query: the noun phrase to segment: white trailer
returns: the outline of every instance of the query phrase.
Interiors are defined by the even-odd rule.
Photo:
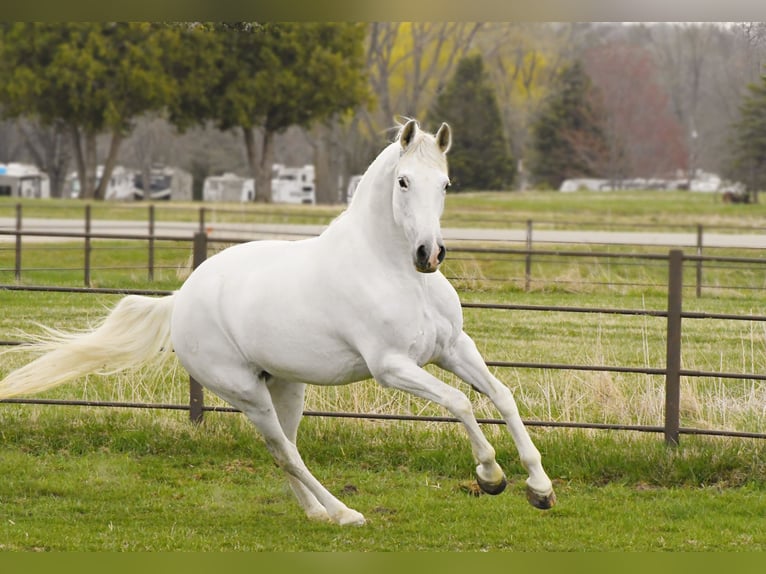
[[[315,171],[314,166],[309,164],[301,167],[288,167],[282,164],[274,164],[272,171],[272,202],[279,203],[316,204],[315,186]]]
[[[36,165],[17,163],[12,162],[7,164],[0,164],[0,197],[35,198],[46,198],[50,197],[50,183],[47,174],[41,171]]]

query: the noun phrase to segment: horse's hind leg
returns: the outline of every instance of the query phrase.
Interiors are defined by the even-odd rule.
[[[266,446],[279,466],[290,476],[302,484],[326,510],[331,521],[342,525],[363,525],[365,520],[362,514],[349,508],[331,494],[310,472],[303,461],[295,445],[286,434],[278,417],[277,410],[266,382],[265,377],[257,376],[246,367],[222,371],[218,368],[214,378],[222,383],[208,386],[211,390],[239,409],[249,418],[264,437]]]
[[[295,383],[273,380],[269,380],[267,384],[279,421],[286,436],[292,444],[296,445],[297,432],[302,416],[306,385],[302,383]],[[324,506],[320,504],[316,497],[295,477],[288,473],[288,480],[291,488],[308,517],[315,520],[332,520]]]

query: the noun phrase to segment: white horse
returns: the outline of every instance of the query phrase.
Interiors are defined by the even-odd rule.
[[[367,169],[348,209],[318,237],[299,241],[257,241],[230,247],[204,261],[172,296],[161,298],[130,296],[123,298],[95,331],[51,340],[42,356],[0,381],[0,398],[42,390],[90,372],[112,372],[152,361],[174,350],[182,366],[202,385],[242,411],[263,435],[267,448],[284,471],[302,508],[310,518],[345,524],[364,524],[364,516],[335,498],[307,469],[294,443],[303,409],[305,385],[340,385],[373,377],[381,386],[399,389],[440,404],[464,424],[472,447],[478,483],[486,493],[499,494],[507,483],[494,451],[480,429],[467,396],[422,369],[429,362],[454,373],[493,401],[508,426],[528,474],[527,497],[534,507],[548,509],[556,502],[552,484],[541,463],[541,456],[526,431],[510,390],[490,373],[471,338],[463,330],[462,306],[454,289],[438,269],[446,253],[439,228],[448,180],[446,154],[451,144],[450,126],[442,124],[435,136],[422,131],[413,119],[402,127],[395,142],[387,146]]]

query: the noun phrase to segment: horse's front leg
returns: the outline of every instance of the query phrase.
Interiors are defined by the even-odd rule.
[[[385,387],[395,388],[434,402],[442,406],[463,423],[471,443],[474,458],[477,463],[476,472],[478,481],[486,492],[497,494],[503,491],[506,485],[506,480],[502,470],[495,460],[495,450],[486,439],[477,422],[469,399],[464,393],[438,379],[420,367],[406,356],[386,356],[375,362],[369,361],[373,375],[379,384]]]
[[[530,503],[540,509],[552,508],[556,500],[551,481],[543,469],[540,453],[533,443],[520,417],[516,403],[510,390],[492,375],[472,340],[466,333],[462,333],[453,348],[438,361],[439,366],[454,373],[478,391],[488,396],[497,408],[508,427],[517,447],[522,464],[529,473],[527,481],[527,492]]]

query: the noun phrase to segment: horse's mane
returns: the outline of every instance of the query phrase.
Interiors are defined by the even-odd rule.
[[[435,136],[419,127],[414,138],[406,150],[404,150],[401,157],[405,157],[411,155],[418,155],[422,161],[429,163],[445,170],[447,169],[447,163],[445,154],[441,152],[436,144]],[[396,135],[394,141],[398,141],[405,125],[411,118],[402,117],[392,129],[396,129]]]

